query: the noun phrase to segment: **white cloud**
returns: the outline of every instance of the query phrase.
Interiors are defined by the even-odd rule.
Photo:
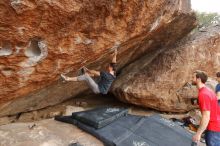
[[[191,0],[192,5],[192,9],[202,12],[216,12],[220,14],[220,0]]]

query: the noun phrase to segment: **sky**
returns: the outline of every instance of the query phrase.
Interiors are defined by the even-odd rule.
[[[220,14],[220,0],[191,0],[192,8],[193,9],[200,12],[216,12]]]

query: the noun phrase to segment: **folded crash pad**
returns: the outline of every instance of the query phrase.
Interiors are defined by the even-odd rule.
[[[169,120],[167,120],[157,115],[146,117],[132,115],[128,115],[117,120],[102,128],[98,129],[94,128],[79,121],[72,119],[72,117],[68,117],[71,118],[67,121],[74,121],[71,123],[76,125],[83,130],[93,135],[99,139],[107,146],[170,146],[174,145],[183,146],[191,145],[192,141],[192,135],[186,130],[180,126]],[[66,119],[67,117],[63,117]]]
[[[116,141],[121,139],[121,136],[126,134],[127,132],[129,135],[130,131],[129,127],[130,128],[135,124],[141,119],[144,118],[140,116],[128,115],[128,119],[126,115],[126,117],[122,117],[119,119],[102,128],[98,129],[95,128],[85,124],[81,122],[74,119],[73,118],[72,116],[57,116],[56,115],[55,120],[71,124],[75,125],[81,129],[93,135],[99,139],[107,146],[115,146]]]
[[[97,129],[101,128],[111,123],[115,120],[123,116],[126,116],[128,112],[128,109],[124,108],[108,107],[101,107],[99,108],[98,108],[86,111],[73,113],[72,116],[72,118],[83,123],[87,125],[89,125]]]
[[[95,136],[105,143],[106,145],[113,146],[140,146],[138,145],[145,146],[170,146],[174,145],[183,146],[191,145],[192,141],[191,139],[192,135],[187,131],[181,127],[177,125],[171,121],[165,119],[159,116],[144,117],[129,115],[125,116],[127,117],[123,117],[116,121],[101,129],[95,129],[91,127],[80,122],[77,122],[77,126],[82,129]]]

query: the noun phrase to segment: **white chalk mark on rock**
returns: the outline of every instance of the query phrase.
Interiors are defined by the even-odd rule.
[[[7,43],[4,43],[3,46],[0,46],[0,56],[8,56],[12,54],[13,52],[11,44]]]

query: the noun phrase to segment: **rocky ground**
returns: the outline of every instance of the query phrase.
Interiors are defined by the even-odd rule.
[[[88,109],[101,106],[110,106],[125,107],[129,108],[129,113],[132,114],[147,116],[154,114],[160,114],[166,118],[171,118],[175,117],[180,119],[188,115],[199,116],[193,111],[183,114],[176,114],[163,112],[160,112],[150,109],[143,108],[119,102],[119,101],[111,96],[94,96],[93,94],[89,94],[81,97],[69,100],[59,105],[32,112],[20,114],[21,115],[13,119],[13,123],[0,126],[0,146],[28,146],[26,145],[34,146],[67,146],[71,143],[78,142],[85,146],[102,146],[103,144],[98,140],[94,137],[82,131],[75,126],[56,121],[52,117],[55,115],[70,115],[71,113]]]
[[[69,115],[73,112],[81,111],[101,106],[110,106],[125,107],[129,108],[129,113],[134,114],[146,116],[154,114],[160,114],[164,115],[169,118],[173,116],[181,118],[182,117],[186,115],[188,113],[172,114],[174,113],[164,112],[160,112],[152,109],[144,108],[133,105],[120,102],[120,101],[113,96],[111,95],[106,95],[106,96],[90,94],[90,92],[88,92],[88,93],[79,97],[68,100],[60,104],[42,109],[40,110],[30,112],[22,113],[12,116],[7,116],[0,118],[0,125],[3,125],[11,123],[26,122],[32,122],[52,118],[57,115]]]
[[[71,143],[78,142],[85,146],[102,146],[103,144],[98,140],[92,136],[89,135],[72,125],[59,122],[52,119],[47,119],[49,120],[44,120],[33,123],[21,123],[11,124],[3,126],[0,127],[0,145],[3,146],[57,146],[67,146]],[[30,129],[34,124],[37,125]]]

